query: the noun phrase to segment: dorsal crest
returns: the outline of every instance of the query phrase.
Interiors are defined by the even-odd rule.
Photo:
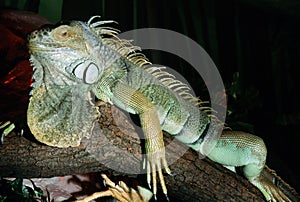
[[[197,97],[193,96],[191,92],[191,88],[186,84],[176,79],[174,75],[163,70],[167,67],[161,67],[153,66],[146,56],[141,53],[141,48],[133,45],[131,40],[120,39],[117,35],[121,32],[117,29],[106,25],[117,22],[112,20],[100,21],[94,21],[101,16],[92,16],[87,24],[98,36],[102,43],[109,47],[131,62],[135,65],[143,68],[152,75],[156,78],[164,85],[170,89],[181,97],[185,100],[194,105],[199,105],[201,110],[202,109],[205,111],[209,111],[209,107],[205,107],[202,105],[207,105],[208,102],[203,102]]]
[[[146,56],[140,52],[141,48],[132,44],[132,40],[120,39],[117,35],[121,32],[117,29],[109,26],[107,26],[107,24],[116,23],[115,21],[111,20],[101,21],[97,21],[92,23],[96,18],[100,18],[100,16],[94,16],[90,18],[90,19],[87,23],[88,26],[97,34],[100,39],[102,43],[109,47],[127,59],[134,64],[139,67],[146,65],[151,64]]]

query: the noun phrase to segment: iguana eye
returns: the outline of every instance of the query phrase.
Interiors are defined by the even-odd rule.
[[[71,29],[72,29],[72,28],[66,25],[63,25],[59,27],[54,30],[53,34],[54,38],[60,41],[63,41],[68,39],[72,34],[73,33]]]

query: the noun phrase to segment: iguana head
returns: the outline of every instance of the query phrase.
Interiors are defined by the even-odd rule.
[[[101,39],[89,24],[75,20],[68,25],[61,25],[54,28],[49,27],[40,29],[31,33],[28,37],[28,46],[31,57],[30,59],[34,70],[34,81],[32,95],[28,108],[27,117],[29,127],[36,139],[48,145],[60,147],[77,146],[80,142],[82,137],[89,137],[98,116],[98,111],[92,100],[92,96],[90,92],[94,85],[100,79],[105,66],[110,59],[106,60],[109,55],[109,50],[102,44]]]
[[[32,64],[36,72],[33,78],[38,81],[42,79],[45,82],[49,82],[61,85],[68,85],[84,83],[85,84],[93,84],[100,78],[104,69],[109,66],[114,58],[119,57],[109,48],[103,45],[101,38],[96,31],[90,24],[79,21],[74,21],[67,25],[61,25],[54,28],[47,27],[33,32],[28,36],[28,46],[31,57]]]

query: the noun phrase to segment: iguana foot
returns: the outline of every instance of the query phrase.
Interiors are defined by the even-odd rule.
[[[104,180],[105,184],[109,186],[108,190],[99,192],[97,192],[81,200],[77,200],[76,202],[86,202],[91,201],[98,198],[109,196],[113,197],[119,201],[122,202],[148,202],[151,198],[153,194],[148,189],[138,186],[138,191],[132,188],[129,188],[124,182],[120,181],[117,185],[108,178],[105,174],[101,174],[101,175]]]
[[[3,138],[15,129],[15,125],[9,121],[5,121],[7,122],[0,122],[0,130],[3,130],[2,134],[1,132],[1,137],[0,141],[1,141],[0,143],[3,144],[4,140],[5,139]]]
[[[151,190],[151,176],[152,178],[152,184],[154,199],[157,200],[156,196],[157,192],[157,172],[158,174],[159,179],[162,189],[162,190],[165,195],[167,200],[169,201],[169,198],[167,194],[167,190],[162,170],[162,166],[163,166],[166,172],[170,175],[171,175],[171,171],[168,166],[165,156],[165,151],[166,150],[162,149],[160,151],[153,153],[147,153],[147,157],[144,161],[143,166],[144,169],[147,168],[147,182]]]
[[[259,177],[258,179],[249,180],[252,184],[256,186],[262,193],[266,199],[267,201],[276,202],[292,202],[280,189],[269,180],[268,179],[263,177]]]

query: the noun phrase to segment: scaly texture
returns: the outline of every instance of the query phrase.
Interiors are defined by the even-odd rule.
[[[224,132],[210,153],[203,152],[207,142],[218,132],[219,121],[207,113],[207,107],[198,106],[201,101],[191,95],[188,86],[175,79],[176,78],[159,67],[148,66],[151,64],[144,55],[138,52],[139,48],[131,45],[130,41],[122,40],[117,37],[117,30],[103,25],[114,21],[93,21],[97,16],[92,18],[86,23],[79,21],[74,21],[67,25],[62,25],[52,29],[48,28],[33,32],[29,37],[28,47],[30,51],[32,64],[35,70],[34,75],[35,80],[28,110],[28,124],[35,137],[40,141],[51,146],[64,147],[79,145],[82,137],[88,137],[98,116],[96,108],[92,101],[92,94],[104,101],[115,105],[131,113],[139,115],[145,138],[145,149],[147,157],[144,165],[147,169],[147,180],[150,185],[152,179],[154,196],[157,191],[156,181],[157,173],[164,193],[167,194],[167,189],[165,185],[161,167],[163,167],[170,173],[165,157],[165,151],[162,130],[166,131],[182,142],[213,160],[227,166],[241,166],[245,175],[255,186],[259,188],[268,200],[288,200],[277,188],[264,180],[261,174],[266,158],[266,149],[262,140],[256,136],[240,132]]]

